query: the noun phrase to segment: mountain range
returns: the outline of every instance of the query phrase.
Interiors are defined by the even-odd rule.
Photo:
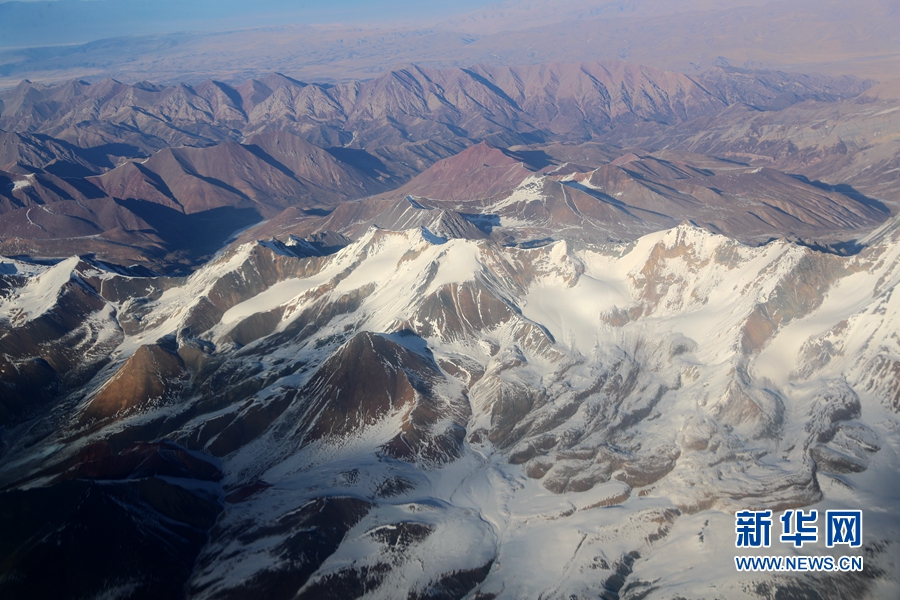
[[[273,223],[316,220],[342,202],[388,192],[394,200],[410,194],[441,200],[477,200],[514,191],[525,180],[517,176],[482,189],[456,185],[456,191],[442,191],[440,179],[455,181],[461,168],[470,174],[483,168],[463,156],[441,163],[476,143],[520,149],[508,159],[519,163],[518,173],[564,168],[570,182],[547,181],[557,195],[577,195],[572,209],[562,200],[560,216],[542,219],[546,227],[579,219],[582,212],[600,219],[619,213],[629,224],[598,229],[619,239],[690,219],[691,210],[648,210],[648,203],[664,197],[680,206],[716,205],[721,195],[713,170],[692,166],[690,156],[673,158],[686,164],[662,175],[641,173],[637,185],[646,197],[634,216],[612,196],[587,188],[619,171],[601,174],[595,169],[642,146],[661,147],[667,138],[696,154],[697,143],[689,138],[696,124],[718,118],[723,128],[745,109],[773,115],[807,103],[828,107],[856,101],[873,83],[852,78],[798,77],[777,73],[715,69],[700,78],[612,61],[603,63],[559,64],[520,67],[429,70],[414,66],[390,72],[370,81],[336,85],[306,84],[277,74],[233,87],[211,80],[197,86],[128,85],[109,80],[96,84],[74,81],[51,87],[25,82],[1,95],[3,211],[0,215],[0,251],[10,255],[61,255],[90,252],[100,258],[164,269],[186,268],[211,255],[232,231],[281,214]],[[715,229],[753,236],[831,234],[845,227],[868,227],[886,216],[886,208],[854,188],[829,189],[771,172],[763,187],[781,198],[819,212],[822,200],[841,215],[832,223],[777,205],[778,216],[755,215],[758,224],[745,229],[696,213]],[[491,213],[484,205],[447,207],[457,212]],[[337,222],[331,228],[343,234],[354,224]],[[886,102],[873,98],[868,115]],[[803,174],[807,165],[794,163],[791,172]],[[509,219],[523,208],[506,207]],[[199,226],[203,236],[184,235]],[[586,156],[569,162],[583,148]],[[706,141],[708,155],[718,150]],[[720,160],[717,170],[732,169]],[[450,169],[440,177],[433,169]],[[783,217],[793,221],[770,225]]]
[[[2,598],[606,598],[888,598],[900,593],[898,461],[900,416],[900,304],[900,198],[897,184],[900,96],[889,82],[722,65],[689,74],[615,60],[497,66],[400,66],[363,81],[303,82],[277,72],[235,84],[211,80],[166,84],[76,80],[53,84],[25,81],[0,93],[0,592]],[[835,574],[735,573],[735,511],[865,510],[864,547],[827,547],[824,538],[794,553],[864,557],[864,571]],[[680,11],[647,17],[661,3],[640,3],[612,21],[629,31],[631,19],[687,20]],[[603,4],[596,15],[573,1],[564,8],[584,23],[630,3]],[[482,19],[462,18],[487,36],[514,4]],[[736,14],[769,15],[767,5],[736,8]]]
[[[531,248],[504,247],[486,239],[455,238],[420,227],[394,232],[373,227],[335,254],[309,256],[301,243],[267,241],[236,245],[186,278],[154,277],[76,258],[50,266],[4,261],[4,401],[3,522],[5,594],[97,594],[115,582],[119,594],[140,598],[183,587],[195,598],[225,598],[253,593],[271,597],[427,597],[569,595],[668,595],[713,589],[740,594],[727,548],[733,547],[733,511],[748,506],[866,506],[867,566],[891,573],[897,522],[892,516],[897,462],[892,430],[898,411],[893,292],[898,280],[896,221],[891,219],[855,256],[842,257],[780,240],[756,248],[687,224],[622,243],[575,251],[565,240]],[[93,521],[103,512],[104,542],[70,582],[44,578],[42,565],[97,536]],[[875,575],[828,581],[809,576],[792,584],[831,597],[877,596],[892,580]],[[141,539],[142,557],[109,556],[109,548],[127,537]],[[699,554],[708,566],[700,580],[682,575]]]

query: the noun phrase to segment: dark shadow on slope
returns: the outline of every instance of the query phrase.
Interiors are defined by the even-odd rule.
[[[98,199],[107,197],[107,194],[98,187],[88,180],[80,177],[72,178],[61,176],[66,182],[66,183],[74,188],[88,200]],[[57,172],[53,174],[60,176]]]
[[[243,107],[244,105],[244,101],[238,91],[227,84],[216,80],[209,80],[213,85],[231,101],[233,105],[244,117],[246,120],[247,114]]]
[[[325,256],[337,253],[353,241],[342,234],[329,230],[318,232],[304,238],[303,239],[316,249],[321,256]]]
[[[848,197],[865,206],[881,213],[887,218],[890,214],[890,210],[879,200],[866,196],[848,184],[839,184],[833,185],[817,180],[812,181],[803,175],[791,174],[790,176],[802,182],[820,189],[831,192],[836,192]]]
[[[825,243],[815,240],[809,240],[794,236],[782,237],[772,236],[767,239],[757,244],[758,248],[780,240],[785,239],[791,243],[808,248],[814,251],[818,252],[843,256],[852,256],[857,254],[867,246],[861,244],[856,240],[838,241],[830,243]]]
[[[6,572],[17,575],[0,580],[0,596],[7,599],[30,598],[97,597],[110,589],[111,582],[141,582],[128,593],[131,599],[182,598],[194,564],[222,508],[217,499],[210,494],[193,492],[157,477],[98,483],[82,480],[65,481],[42,487],[0,493],[0,503],[4,508],[0,517],[0,554]]]
[[[198,213],[184,214],[172,208],[148,201],[132,199],[123,200],[117,199],[116,202],[149,224],[160,238],[165,241],[170,252],[182,255],[192,261],[198,260],[217,251],[234,231],[250,226],[261,221],[262,217],[255,208],[243,208],[221,207]]]
[[[44,179],[40,183],[45,189],[49,190],[64,200],[75,200],[72,195],[55,184],[52,180]],[[98,197],[102,198],[105,195],[97,189],[97,193],[102,194]]]
[[[292,179],[298,180],[297,175],[286,166],[274,158],[257,145],[253,144],[242,144],[243,147],[262,161],[268,164]]]
[[[605,193],[595,190],[575,181],[567,181],[563,182],[558,182],[563,186],[578,190],[600,202],[607,204],[636,219],[641,219],[633,211],[642,213],[665,219],[673,220],[673,218],[667,214],[633,206]],[[636,179],[638,184],[643,185],[655,193],[664,196],[641,176]],[[671,194],[680,194],[677,189],[657,184],[662,188],[666,190]]]
[[[545,246],[553,243],[557,241],[550,237],[544,238],[524,241],[522,242],[511,244],[510,247],[515,247],[525,249],[531,249]]]
[[[426,340],[410,329],[406,328],[390,333],[383,333],[377,334],[425,358],[436,371],[440,372],[440,369]]]
[[[164,180],[159,174],[140,163],[134,163],[134,165],[141,174],[145,176],[154,187],[163,195],[173,201],[177,205],[182,206]]]
[[[390,170],[380,159],[373,155],[362,149],[358,149],[341,147],[332,147],[324,149],[336,159],[354,168],[369,177],[375,179],[386,174],[390,174]]]
[[[715,159],[715,160],[740,166],[749,167],[750,163],[746,161],[742,161],[732,158],[716,155],[709,155],[710,157]]]
[[[518,103],[513,99],[501,88],[486,78],[469,69],[462,69],[462,71],[471,77],[476,81],[487,88],[492,92],[503,99],[518,112],[521,112],[522,110]]]
[[[111,273],[115,273],[130,278],[148,278],[159,277],[162,275],[142,265],[133,265],[125,266],[106,261],[97,257],[95,253],[89,253],[79,256],[85,261],[101,269]]]
[[[327,216],[333,212],[333,208],[329,209],[323,208],[303,208],[299,210],[308,216],[315,216],[322,217]]]
[[[459,213],[460,216],[474,225],[480,230],[486,234],[490,234],[494,228],[500,227],[501,223],[499,215],[493,214],[467,213]]]
[[[523,150],[517,151],[507,150],[503,150],[504,154],[522,162],[531,167],[538,170],[557,164],[553,158],[545,152],[541,150]]]
[[[824,244],[814,240],[791,239],[792,242],[818,252],[838,255],[841,256],[852,256],[857,254],[865,248],[865,245],[861,244],[856,240],[851,240]]]
[[[242,199],[249,201],[253,201],[247,194],[227,183],[218,179],[212,177],[201,175],[193,170],[186,171],[197,178],[211,185],[231,193]]]
[[[96,165],[110,168],[114,168],[117,165],[110,161],[109,156],[132,158],[146,158],[148,153],[135,145],[121,142],[114,142],[79,150],[83,156]]]
[[[554,136],[542,130],[535,129],[530,131],[522,131],[506,130],[487,135],[481,141],[499,148],[505,148],[513,146],[527,145],[539,145],[548,143]]]
[[[43,170],[46,172],[61,178],[69,180],[81,179],[90,176],[97,175],[97,172],[93,171],[82,165],[58,160],[45,166]]]

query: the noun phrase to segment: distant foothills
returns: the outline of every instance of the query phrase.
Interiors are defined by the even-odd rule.
[[[695,77],[617,61],[494,68],[485,66],[437,70],[408,66],[366,81],[335,85],[303,83],[277,74],[234,87],[214,80],[192,86],[73,81],[51,87],[27,82],[0,94],[0,177],[9,183],[0,186],[0,251],[8,255],[66,256],[75,253],[162,269],[191,267],[215,251],[231,233],[266,219],[270,231],[336,232],[346,236],[385,210],[409,194],[443,202],[455,212],[484,213],[492,202],[534,176],[530,185],[557,187],[562,214],[552,209],[531,236],[589,217],[588,229],[608,239],[625,239],[690,218],[713,229],[758,242],[783,235],[819,238],[826,245],[843,230],[870,227],[888,216],[893,179],[880,176],[895,167],[890,136],[871,144],[868,132],[891,127],[898,114],[882,108],[891,102],[872,81],[717,68]],[[745,217],[720,212],[738,206],[729,197],[769,198]],[[375,196],[352,217],[328,216],[341,202]],[[474,153],[439,164],[478,143],[495,149],[473,163]],[[523,216],[529,203],[507,202],[504,210]],[[660,168],[634,161],[650,153]],[[729,179],[736,168],[747,180]]]

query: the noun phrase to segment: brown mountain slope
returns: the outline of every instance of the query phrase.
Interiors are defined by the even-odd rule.
[[[99,173],[103,167],[109,166],[103,158],[96,153],[91,154],[81,149],[45,135],[21,133],[10,133],[0,130],[0,169],[16,173],[25,174],[40,170],[67,177],[82,176]]]
[[[514,67],[477,67],[471,70],[499,88],[537,122],[547,123],[552,131],[565,132],[586,122],[596,127],[613,122],[627,122],[631,120],[647,120],[665,123],[675,122],[718,111],[724,104],[691,79],[682,74],[634,64],[608,60],[599,62],[555,63]]]
[[[900,102],[890,86],[880,86],[856,99],[840,102],[803,102],[778,111],[760,111],[737,105],[731,106],[714,117],[704,117],[669,129],[649,128],[643,132],[615,132],[607,137],[611,143],[631,144],[652,148],[669,148],[715,156],[755,166],[770,166],[826,183],[848,193],[858,192],[884,201],[895,207],[900,200],[900,180],[895,175],[900,167]]]
[[[411,65],[388,72],[370,81],[332,86],[284,86],[252,109],[246,131],[289,129],[320,145],[350,145],[367,148],[402,144],[412,140],[468,138],[483,139],[492,135],[513,135],[524,141],[535,135],[588,135],[591,128],[601,129],[613,122],[643,119],[672,121],[720,109],[723,104],[683,75],[614,63],[557,64],[511,68],[429,69]]]
[[[532,159],[532,164],[525,163],[529,156],[517,156],[514,152],[497,148],[486,143],[480,143],[446,159],[439,161],[398,189],[389,192],[389,197],[422,196],[439,200],[468,200],[491,197],[501,192],[512,190],[528,177],[548,165],[545,161]]]
[[[99,421],[126,414],[131,411],[157,406],[172,400],[184,384],[181,380],[186,374],[183,362],[179,356],[157,345],[146,345],[140,347],[119,369],[85,408],[82,417],[83,422]]]
[[[125,85],[110,79],[94,85],[79,81],[51,87],[26,83],[4,94],[1,125],[48,132],[71,141],[37,137],[47,133],[7,134],[7,156],[32,156],[32,172],[62,161],[75,169],[89,155],[95,172],[118,166],[90,177],[7,176],[4,205],[9,214],[0,218],[0,250],[9,253],[65,255],[90,251],[114,260],[188,263],[213,251],[233,232],[265,218],[274,218],[267,231],[274,234],[339,232],[353,237],[370,225],[394,228],[418,225],[468,237],[489,234],[501,217],[537,230],[578,227],[584,218],[589,229],[624,238],[695,217],[715,229],[750,236],[796,234],[818,223],[827,231],[870,226],[879,210],[840,216],[841,194],[804,188],[792,202],[786,194],[797,182],[784,177],[764,196],[702,181],[681,187],[661,183],[662,172],[627,178],[631,199],[610,196],[580,187],[582,180],[559,181],[560,177],[589,173],[613,156],[595,143],[579,157],[578,144],[603,138],[627,146],[673,146],[715,155],[741,150],[747,139],[705,146],[690,139],[702,123],[734,128],[737,116],[757,113],[782,125],[781,115],[799,113],[806,97],[836,98],[867,86],[855,80],[753,73],[724,69],[708,75],[703,85],[685,75],[614,61],[493,68],[484,65],[465,69],[398,68],[369,81],[335,85],[305,84],[277,74],[236,88],[212,80],[193,86]],[[541,183],[537,197],[514,198],[495,212],[489,201],[516,189],[531,175],[552,170],[556,176]],[[418,174],[408,185],[377,200],[344,207],[322,216],[339,203],[381,193]],[[795,103],[782,111],[748,112],[735,102],[763,104]],[[407,194],[449,203],[415,206],[402,200]],[[43,154],[28,146],[33,140],[44,141]],[[741,198],[748,193],[755,198],[752,210]],[[481,140],[489,145],[460,153]],[[866,98],[862,102],[880,106],[885,101]],[[794,158],[789,144],[781,155]],[[731,221],[749,210],[754,216]],[[26,208],[43,203],[40,213]],[[853,103],[817,103],[829,107]]]
[[[190,214],[221,208],[252,208],[265,217],[276,214],[288,206],[311,206],[335,203],[340,200],[364,195],[380,185],[348,166],[344,166],[328,153],[288,133],[270,133],[251,138],[248,145],[229,142],[206,148],[179,148],[165,149],[138,163],[129,162],[102,175],[88,179],[109,196],[125,199],[146,200]],[[264,149],[270,149],[276,157],[266,153]]]
[[[366,172],[344,161],[337,159],[334,155],[296,135],[283,131],[270,131],[255,135],[245,140],[244,146],[255,153],[257,148],[265,153],[261,158],[279,170],[287,170],[297,179],[320,187],[331,192],[341,194],[349,198],[357,198],[382,191],[393,183],[390,174],[382,172]]]
[[[90,198],[102,197],[103,193],[93,186],[81,180],[64,179],[50,173],[44,172],[21,174],[0,170],[0,214],[25,207],[49,204],[69,200],[80,201]]]
[[[202,146],[273,130],[289,130],[318,145],[371,149],[393,147],[424,140],[479,140],[501,135],[504,147],[552,137],[587,139],[613,125],[650,121],[670,124],[717,112],[728,102],[796,102],[807,98],[828,99],[858,94],[862,84],[852,79],[805,78],[797,75],[747,73],[709,76],[700,84],[682,74],[612,60],[505,67],[479,65],[469,68],[432,69],[419,66],[396,68],[367,81],[335,85],[305,84],[277,74],[236,87],[209,80],[193,87],[183,84],[165,87],[146,83],[127,85],[108,79],[93,85],[77,80],[51,87],[25,82],[1,94],[0,130],[45,133],[85,148],[108,148],[122,153],[130,146],[146,155],[165,146]]]
[[[372,226],[398,231],[420,226],[441,237],[475,239],[487,236],[504,243],[532,242],[536,240],[565,239],[592,242],[628,240],[687,221],[750,243],[757,243],[788,235],[824,245],[870,230],[890,216],[885,205],[852,193],[847,194],[771,168],[754,167],[679,151],[664,151],[652,154],[628,152],[596,168],[583,169],[551,159],[542,170],[532,170],[516,159],[525,156],[551,156],[540,147],[510,153],[482,144],[439,162],[400,189],[361,201],[341,204],[327,216],[319,217],[287,210],[259,228],[246,231],[242,239],[248,241],[261,237],[307,236],[335,231],[356,239]],[[568,155],[578,156],[577,147],[568,147]],[[549,152],[559,153],[560,148],[548,147]]]
[[[415,351],[405,345],[411,342],[420,344],[425,352],[430,353],[420,338],[411,334],[379,335],[364,332],[355,336],[325,361],[306,385],[296,393],[295,404],[303,415],[294,432],[304,445],[323,439],[345,437],[350,433],[376,424],[383,419],[393,417],[401,423],[395,436],[382,447],[389,456],[413,460],[417,458],[440,462],[451,460],[459,456],[466,423],[471,411],[466,399],[437,393],[436,388],[446,383],[446,378],[432,358]],[[368,375],[364,378],[357,377],[361,370]]]
[[[748,169],[720,166],[717,170],[702,169],[682,160],[664,160],[652,156],[642,157],[634,156],[596,170],[585,177],[575,176],[570,185],[579,185],[586,193],[597,193],[620,200],[630,207],[660,213],[679,220],[690,219],[718,231],[737,237],[786,234],[807,235],[873,226],[888,217],[888,210],[859,202],[832,190],[823,190],[802,180],[773,169],[763,168]]]
[[[101,175],[82,178],[57,176],[30,166],[31,173],[21,174],[0,171],[0,253],[63,256],[92,252],[118,262],[155,262],[166,256],[179,262],[186,256],[201,256],[216,250],[231,232],[290,207],[306,208],[327,205],[384,190],[388,183],[376,179],[290,133],[273,132],[254,136],[247,144],[227,143],[205,148],[167,148],[142,161],[127,161]],[[32,136],[6,133],[6,140],[18,140],[20,150]],[[35,164],[41,165],[42,154],[33,155]],[[45,147],[54,149],[52,137]]]

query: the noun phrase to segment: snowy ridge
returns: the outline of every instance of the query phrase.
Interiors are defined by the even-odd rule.
[[[32,269],[17,268],[17,273],[25,272],[31,276],[26,286],[13,296],[0,304],[0,319],[4,319],[12,322],[14,326],[22,324],[37,318],[48,311],[54,306],[63,286],[72,278],[73,270],[80,260],[78,257],[71,257],[45,270],[38,272]]]
[[[628,243],[578,249],[562,241],[531,249],[500,246],[489,240],[441,238],[421,227],[393,232],[373,227],[334,255],[300,257],[274,241],[237,246],[184,280],[137,279],[101,313],[124,324],[112,362],[72,396],[71,403],[85,408],[102,388],[132,375],[121,366],[143,346],[170,363],[184,388],[162,385],[171,399],[166,405],[145,404],[112,424],[69,429],[66,449],[52,437],[33,447],[13,441],[3,478],[43,461],[61,460],[112,431],[124,435],[163,417],[172,424],[164,436],[188,448],[220,457],[225,490],[251,490],[226,506],[187,586],[192,598],[266,591],[304,566],[295,588],[299,598],[338,594],[370,598],[421,597],[451,588],[498,598],[596,596],[614,589],[620,598],[694,596],[754,597],[734,574],[734,511],[744,508],[866,508],[867,559],[887,573],[898,573],[889,549],[900,540],[896,518],[900,412],[900,306],[893,293],[900,279],[900,249],[888,241],[850,257],[828,255],[781,240],[755,248],[685,223]],[[39,297],[49,307],[62,280],[60,264],[36,274],[4,306]],[[874,582],[836,583],[838,594],[896,592],[889,575]],[[704,557],[704,573],[687,573],[688,558]]]

